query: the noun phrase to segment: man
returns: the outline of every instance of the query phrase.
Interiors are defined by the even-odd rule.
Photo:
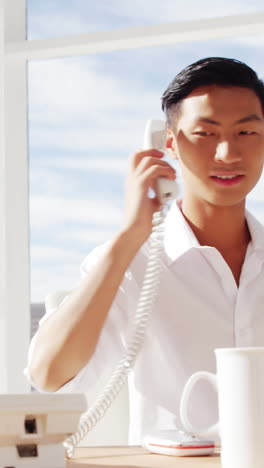
[[[130,443],[139,443],[143,435],[153,429],[172,429],[180,426],[179,403],[183,386],[190,375],[197,370],[215,371],[214,349],[219,347],[254,346],[264,345],[263,285],[264,281],[264,229],[254,217],[245,211],[245,198],[260,178],[264,159],[264,84],[251,69],[239,61],[221,58],[207,58],[194,63],[178,74],[163,95],[162,103],[167,119],[167,152],[180,163],[184,184],[183,199],[173,203],[166,220],[161,282],[143,345],[130,380]],[[124,351],[129,320],[135,312],[145,270],[153,213],[160,208],[158,200],[148,198],[149,187],[153,188],[159,176],[175,179],[175,171],[162,159],[163,153],[150,149],[137,152],[132,158],[128,178],[125,217],[120,229],[108,244],[95,250],[81,265],[84,276],[79,286],[59,308],[47,315],[31,345],[29,372],[37,388],[48,391],[88,391],[101,376],[105,369],[112,366]],[[216,418],[216,397],[207,387],[201,384],[194,393],[191,420],[202,427],[212,423]]]

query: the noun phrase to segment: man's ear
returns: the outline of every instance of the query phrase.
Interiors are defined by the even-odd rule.
[[[168,127],[167,126],[166,133],[166,142],[167,154],[169,154],[172,158],[173,159],[179,159],[178,157],[176,140],[175,136],[172,130]]]

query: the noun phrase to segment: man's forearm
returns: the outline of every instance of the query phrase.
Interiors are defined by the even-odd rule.
[[[39,329],[30,371],[34,381],[43,389],[47,391],[55,391],[68,381],[73,378],[90,359],[95,349],[102,328],[125,272],[143,242],[131,232],[120,232],[113,240],[107,251],[94,269],[87,277],[83,279],[80,285],[54,315],[47,319]]]

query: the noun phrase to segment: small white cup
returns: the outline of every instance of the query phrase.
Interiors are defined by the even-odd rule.
[[[221,438],[221,448],[222,468],[264,468],[264,347],[253,347],[251,348],[227,348],[215,350],[217,367],[217,375],[206,372],[197,372],[190,377],[185,386],[182,395],[180,406],[180,415],[185,431],[209,437],[218,432]],[[199,379],[208,380],[218,392],[219,422],[203,431],[193,426],[188,417],[188,404],[193,387]]]

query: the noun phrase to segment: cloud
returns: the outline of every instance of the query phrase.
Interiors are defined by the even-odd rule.
[[[49,200],[45,199],[42,204],[37,204],[41,211],[33,215],[34,223],[38,225],[34,230],[40,229],[40,234],[33,243],[31,241],[30,254],[31,276],[31,302],[43,302],[45,297],[51,292],[62,289],[71,289],[77,285],[80,278],[79,272],[81,263],[94,247],[107,241],[112,237],[117,228],[114,224],[117,219],[115,218],[117,210],[109,210],[109,204],[105,204],[103,212],[99,215],[100,208],[97,203],[89,207],[89,219],[80,224],[80,213],[73,215],[72,208],[77,208],[71,203],[67,214],[64,210],[58,209],[59,203],[55,203],[56,207],[50,215],[50,211],[52,204]],[[48,210],[48,219],[44,209]]]
[[[116,231],[115,226],[111,228],[110,224],[100,229],[100,226],[93,227],[92,230],[81,228],[73,232],[69,232],[63,233],[63,239],[68,242],[69,240],[73,246],[75,244],[78,245],[89,246],[91,245],[96,246],[102,244],[106,242],[112,238]],[[86,248],[86,253],[89,253],[89,248]]]
[[[64,2],[62,9],[58,2],[47,1],[44,3],[28,0],[28,11],[29,39],[37,38],[52,37],[123,28],[153,24],[167,23],[185,20],[231,15],[251,12],[262,10],[263,6],[260,0],[248,2],[239,0],[233,1],[224,0],[221,2],[215,3],[205,0],[198,2],[194,1],[181,3],[170,0],[166,0],[166,8],[160,0],[145,0],[147,1],[135,0],[132,2],[125,2],[121,0],[94,2],[93,7],[89,2],[87,7],[87,0],[75,0],[75,2]]]
[[[107,3],[107,12],[111,14],[111,16],[119,16],[119,18],[132,18],[140,21],[157,22],[173,22],[182,20],[206,18],[231,15],[250,12],[251,11],[262,9],[263,6],[260,0],[249,2],[239,0],[231,2],[225,0],[220,3],[213,3],[207,0],[205,0],[198,2],[194,1],[180,4],[175,2],[174,0],[166,0],[166,9],[160,0],[146,1],[143,3],[139,0],[134,0],[133,3],[129,2],[124,2],[121,0],[109,3]]]
[[[31,247],[31,259],[33,262],[46,263],[52,264],[53,263],[60,263],[65,265],[75,264],[76,260],[76,252],[73,248],[72,250],[59,247],[48,246],[45,244],[37,244]]]
[[[142,146],[143,134],[145,121],[149,115],[162,116],[160,105],[159,91],[154,90],[142,83],[140,86],[130,78],[116,72],[111,65],[105,70],[97,70],[102,59],[95,60],[89,57],[79,58],[31,63],[29,67],[29,140],[31,151],[38,149],[49,149],[54,153],[58,150],[67,152],[98,153],[107,155],[114,152],[127,156],[134,150]]]
[[[31,245],[30,249],[31,267],[31,289],[32,299],[36,302],[40,301],[52,290],[72,287],[79,278],[79,266],[82,261],[94,247],[109,240],[120,227],[123,212],[109,200],[99,201],[52,199],[45,197],[35,197],[30,201],[31,225]]]
[[[82,153],[92,158],[99,153],[105,155],[109,155],[109,160],[112,154],[122,154],[126,157],[134,150],[142,146],[143,138],[143,133],[145,121],[142,119],[141,126],[137,118],[133,121],[128,118],[126,122],[122,121],[112,122],[107,128],[103,128],[103,124],[99,123],[96,129],[95,121],[92,125],[87,124],[87,129],[81,129],[74,121],[70,129],[63,125],[63,119],[59,125],[47,129],[44,122],[43,128],[35,128],[34,123],[30,130],[30,143],[31,151],[40,149],[43,153],[43,150],[50,150],[55,156],[58,149],[61,152],[75,154]]]
[[[126,158],[108,158],[104,157],[96,158],[76,156],[70,157],[64,157],[62,158],[55,155],[54,157],[41,158],[39,162],[38,168],[41,174],[43,170],[52,170],[57,169],[70,170],[72,169],[77,170],[88,171],[95,170],[99,172],[106,172],[111,175],[111,173],[125,175],[127,171],[129,162]]]
[[[95,224],[101,226],[108,226],[112,224],[114,225],[119,223],[122,215],[121,210],[110,200],[93,200],[73,199],[54,198],[35,196],[30,200],[31,222],[31,229],[41,229],[49,231],[59,225],[66,227],[70,224],[77,226],[80,222],[83,226],[91,224]]]
[[[124,82],[123,76],[114,75],[114,63],[107,66],[103,65],[101,54],[97,58],[90,56],[31,62],[29,66],[29,98],[30,112],[29,117],[34,120],[34,124],[43,123],[45,118],[48,125],[54,122],[68,124],[70,130],[72,123],[76,120],[79,126],[85,127],[86,121],[91,125],[96,118],[100,117],[102,128],[109,124],[114,116],[122,112],[138,110],[138,89],[132,75]],[[153,92],[146,87],[146,93],[143,100],[147,105],[153,101]],[[43,116],[43,109],[46,110]]]
[[[83,259],[79,254],[79,262],[75,262],[78,258],[78,254],[73,255],[75,259],[74,261],[68,258],[66,250],[59,255],[51,249],[47,258],[52,258],[52,264],[43,264],[40,259],[36,264],[31,266],[31,302],[44,302],[46,296],[51,293],[60,290],[69,290],[75,287],[78,283],[80,278],[80,274],[78,266]],[[47,248],[40,246],[40,249],[47,253]],[[63,260],[60,259],[63,255]]]

